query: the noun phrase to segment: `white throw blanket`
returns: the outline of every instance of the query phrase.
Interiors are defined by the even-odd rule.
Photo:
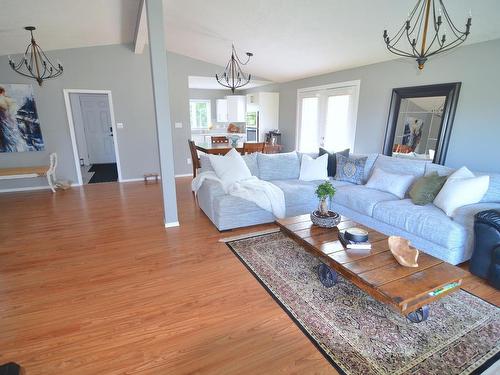
[[[275,185],[269,182],[261,180],[254,176],[250,178],[225,186],[213,171],[207,171],[199,174],[192,182],[192,190],[197,193],[205,179],[214,180],[220,182],[223,188],[226,193],[252,202],[261,208],[272,213],[278,218],[284,218],[286,209],[284,195],[283,191]]]

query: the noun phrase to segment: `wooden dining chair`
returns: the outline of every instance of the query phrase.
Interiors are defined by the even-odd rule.
[[[243,155],[256,152],[261,152],[261,154],[264,150],[265,143],[264,142],[260,143],[256,143],[252,142],[253,143],[246,143],[246,141],[243,145]]]
[[[229,144],[229,139],[225,136],[212,136],[211,139],[211,143],[214,144]]]
[[[196,177],[197,169],[201,167],[200,160],[195,144],[195,142],[191,140],[188,140],[188,143],[191,155],[193,171],[193,178],[195,178]]]

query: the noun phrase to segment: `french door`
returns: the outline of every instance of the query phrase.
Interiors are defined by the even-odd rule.
[[[328,150],[332,150],[336,152],[349,148],[354,149],[354,144],[359,86],[359,81],[349,82],[349,83],[332,86],[326,86],[318,88],[303,89],[298,91],[297,149],[301,152],[317,152],[319,147],[323,147]]]

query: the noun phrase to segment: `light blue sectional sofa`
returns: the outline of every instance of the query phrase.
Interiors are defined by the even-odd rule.
[[[490,174],[490,188],[480,203],[461,207],[455,211],[451,218],[433,204],[422,206],[414,205],[409,198],[401,199],[389,193],[330,178],[337,191],[334,198],[332,209],[362,224],[388,235],[398,235],[409,239],[415,247],[452,264],[462,263],[471,257],[473,245],[473,222],[475,213],[492,208],[500,209],[500,174]],[[314,193],[316,188],[322,181],[305,182],[299,180],[301,154],[293,153],[266,155],[261,153],[245,155],[244,159],[253,175],[273,183],[284,191],[286,206],[286,216],[291,216],[309,213],[316,208],[318,203]],[[198,193],[199,206],[220,231],[234,228],[272,222],[276,219],[273,214],[260,208],[252,202],[225,194],[219,182],[205,179]],[[442,175],[452,174],[453,169],[426,161],[395,158],[377,154],[369,154],[364,173],[366,183],[375,167],[392,173],[411,174],[417,178],[435,171]],[[212,170],[209,159],[202,155],[201,160],[201,171]]]

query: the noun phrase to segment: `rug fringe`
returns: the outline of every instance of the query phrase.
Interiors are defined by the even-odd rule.
[[[280,231],[280,229],[278,228],[274,228],[270,229],[247,233],[241,235],[230,237],[222,238],[217,242],[221,242],[225,243],[229,242],[248,238],[253,237],[269,234],[276,233]]]

